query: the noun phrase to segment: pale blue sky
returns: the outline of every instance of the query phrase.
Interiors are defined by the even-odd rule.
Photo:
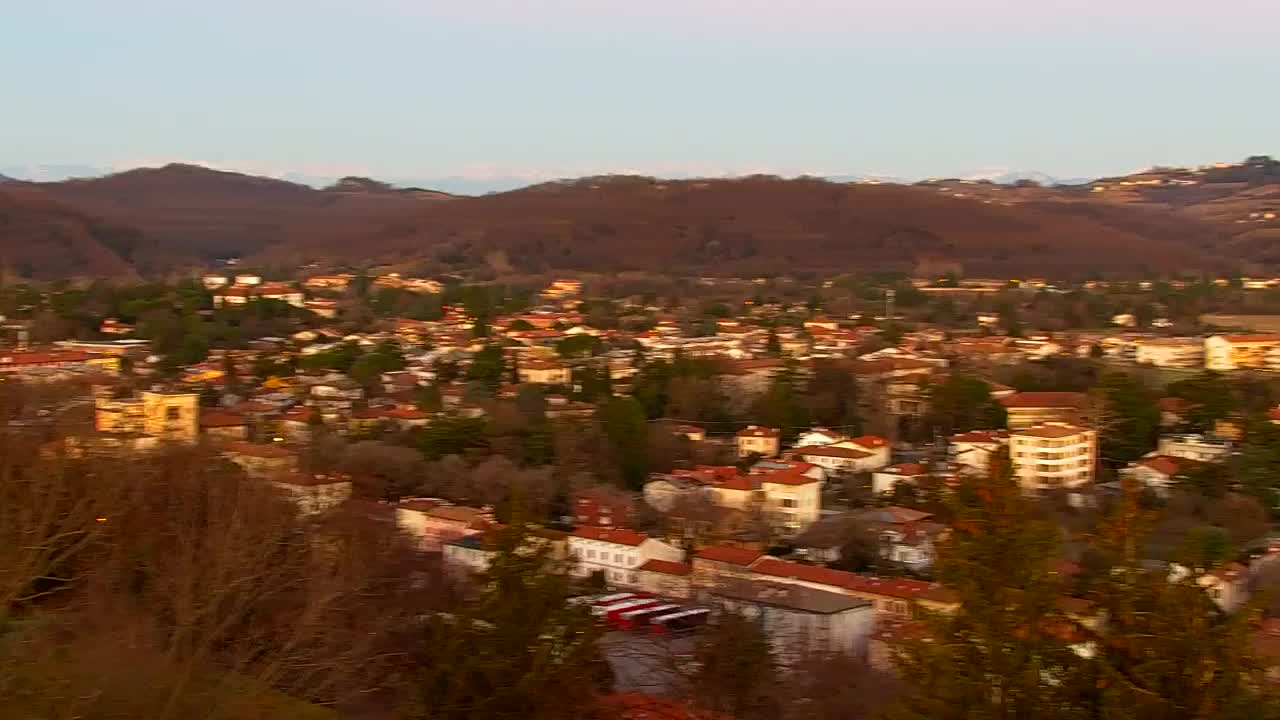
[[[907,177],[967,174],[993,166],[1042,171],[1062,177],[1130,170],[1153,164],[1196,164],[1280,151],[1280,93],[1277,88],[1280,0],[896,0],[625,0],[64,0],[44,2],[0,1],[0,167],[60,164],[112,168],[183,160],[262,173],[332,176],[354,173],[390,178],[519,176],[534,178],[631,171],[651,174],[794,173],[877,173]]]

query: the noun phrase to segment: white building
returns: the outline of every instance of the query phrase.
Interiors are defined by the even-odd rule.
[[[207,274],[202,277],[202,283],[205,288],[209,290],[213,290],[227,286],[229,281],[226,276],[215,274]]]
[[[917,463],[903,463],[897,465],[889,466],[873,472],[871,476],[873,494],[883,494],[892,492],[898,483],[905,481],[909,484],[914,483],[916,478],[923,477],[928,473],[925,465]]]
[[[272,486],[281,491],[298,507],[299,512],[305,515],[321,513],[345,502],[352,495],[352,482],[344,477],[333,477],[322,475],[298,474],[270,481]]]
[[[764,500],[764,509],[772,524],[786,536],[795,536],[818,520],[821,513],[821,502],[826,473],[819,467],[806,468],[797,466],[766,473],[758,477]]]
[[[1234,449],[1230,440],[1199,434],[1170,434],[1161,436],[1158,441],[1156,454],[1204,462],[1221,462],[1226,460]]]
[[[1135,353],[1135,361],[1139,364],[1148,364],[1156,367],[1175,368],[1201,368],[1204,363],[1204,342],[1196,338],[1160,338],[1147,340],[1136,346]]]
[[[966,470],[976,474],[985,474],[988,469],[991,457],[1009,444],[1009,432],[1004,430],[977,430],[950,436],[948,449],[951,462],[958,464],[962,470]]]
[[[870,601],[838,592],[825,591],[799,585],[756,580],[739,579],[725,582],[715,587],[711,594],[724,609],[758,621],[779,659],[784,663],[793,663],[815,654],[842,654],[862,656],[875,624],[875,610]]]
[[[816,427],[799,435],[795,443],[796,447],[807,446],[814,446],[829,445],[849,439],[846,434],[820,427]]]
[[[859,472],[872,471],[888,466],[890,462],[890,444],[885,438],[869,435],[850,439],[827,445],[807,445],[794,448],[787,453],[789,458],[815,464],[834,472]]]
[[[1034,492],[1065,488],[1077,488],[1094,480],[1097,452],[1096,431],[1060,422],[1050,422],[1011,432],[1010,437],[1010,454],[1014,472],[1024,491]]]
[[[1266,367],[1268,354],[1280,347],[1280,334],[1239,334],[1210,336],[1204,340],[1205,369],[1217,371],[1228,371],[1240,369],[1258,369]]]
[[[575,561],[574,574],[581,576],[589,576],[598,571],[610,585],[636,585],[639,581],[638,568],[650,560],[663,560],[671,562],[683,561],[683,551],[664,542],[630,529],[614,528],[578,527],[568,538],[568,554]]]

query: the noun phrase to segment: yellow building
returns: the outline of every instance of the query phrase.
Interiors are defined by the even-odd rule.
[[[146,391],[135,397],[116,399],[101,395],[95,399],[95,427],[100,432],[114,434],[137,434],[159,439],[190,443],[197,442],[199,430],[198,394],[184,392]]]

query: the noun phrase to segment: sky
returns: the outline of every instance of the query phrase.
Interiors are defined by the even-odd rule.
[[[0,2],[0,172],[65,172],[191,162],[267,175],[316,178],[363,175],[392,180],[455,178],[477,183],[629,172],[663,176],[710,176],[752,173],[934,177],[1033,169],[1059,177],[1088,177],[1162,164],[1193,165],[1280,152],[1280,109],[1274,41],[1280,7],[1276,0],[593,0],[67,0],[55,2]]]

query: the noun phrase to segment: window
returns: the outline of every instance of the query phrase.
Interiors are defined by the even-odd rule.
[[[587,550],[586,555],[588,559],[594,559],[596,555],[596,551],[594,550]]]
[[[181,412],[180,408],[174,407],[166,408],[166,420],[177,420],[181,419]]]
[[[615,564],[622,564],[623,561],[622,558],[623,557],[621,553],[614,553],[613,558]]]
[[[786,508],[795,508],[798,506],[795,498],[787,498],[785,497],[780,500],[781,507]]]

